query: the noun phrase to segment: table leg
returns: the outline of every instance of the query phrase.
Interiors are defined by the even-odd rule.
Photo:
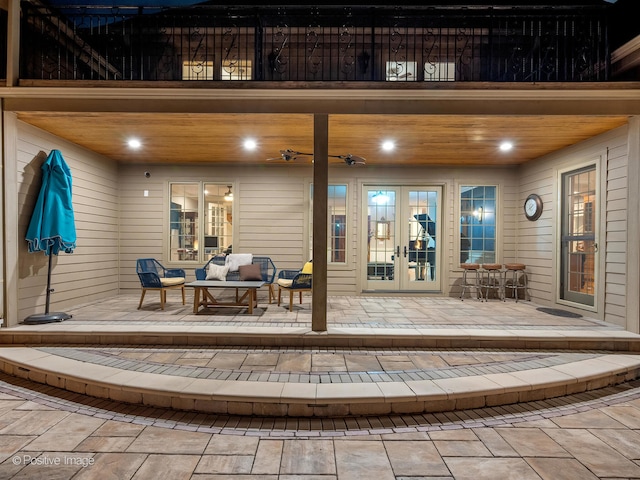
[[[251,314],[253,313],[254,299],[254,298],[256,294],[256,289],[249,289],[248,294],[249,292],[248,299],[248,313]]]
[[[199,302],[200,296],[200,288],[198,287],[194,287],[194,302],[193,313],[196,314],[198,313],[199,306],[200,300]]]

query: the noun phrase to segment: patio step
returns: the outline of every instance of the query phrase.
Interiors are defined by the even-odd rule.
[[[99,345],[90,351],[69,346],[3,346],[0,350],[0,370],[8,374],[80,394],[122,402],[157,407],[222,414],[307,417],[314,416],[346,416],[402,414],[463,410],[547,399],[601,388],[640,378],[640,355],[629,353],[568,352],[562,360],[546,366],[539,362],[520,369],[491,373],[461,367],[438,378],[427,378],[416,371],[386,375],[382,372],[367,372],[367,378],[343,371],[325,373],[325,381],[312,382],[301,371],[293,378],[290,373],[284,380],[275,375],[266,375],[258,380],[235,375],[199,378],[197,368],[185,369],[183,365],[153,362],[133,362],[131,355],[102,361]],[[342,380],[336,383],[331,382],[332,378]]]
[[[352,347],[375,348],[379,347],[452,348],[482,348],[592,350],[640,353],[640,335],[623,330],[565,329],[561,330],[545,329],[430,328],[366,327],[329,327],[326,332],[313,332],[309,327],[274,327],[238,325],[239,326],[155,325],[92,324],[53,323],[40,325],[23,325],[10,329],[0,329],[0,345],[161,345],[184,346],[267,346],[312,347]]]

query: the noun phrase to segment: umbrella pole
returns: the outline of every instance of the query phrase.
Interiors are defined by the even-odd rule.
[[[45,314],[35,314],[28,317],[22,322],[25,324],[39,324],[56,322],[60,322],[72,318],[73,315],[62,312],[49,312],[50,304],[50,295],[54,290],[50,288],[51,282],[52,260],[52,256],[51,247],[49,247],[49,257],[47,279],[46,297]]]
[[[51,247],[49,247],[49,253],[47,282],[46,295],[45,315],[49,313],[50,303],[50,295],[53,290],[50,288],[51,282],[52,260]]]

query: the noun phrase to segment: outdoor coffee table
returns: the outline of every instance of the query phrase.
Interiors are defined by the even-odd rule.
[[[253,308],[257,306],[257,290],[262,287],[265,283],[264,281],[228,281],[206,280],[200,280],[185,284],[185,287],[194,287],[194,314],[198,314],[201,307],[206,308],[231,307],[242,307],[247,308],[249,314],[253,314]],[[219,289],[227,289],[230,288],[236,288],[235,302],[221,302],[217,300],[210,290]],[[240,290],[244,290],[244,294],[240,295]]]

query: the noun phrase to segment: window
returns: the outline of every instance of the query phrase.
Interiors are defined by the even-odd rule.
[[[455,62],[426,62],[424,65],[424,81],[455,81]]]
[[[251,80],[252,77],[251,60],[244,60],[240,59],[232,60],[226,60],[222,61],[221,80]]]
[[[169,252],[170,260],[174,262],[185,261],[205,262],[214,255],[220,253],[229,253],[232,248],[232,199],[226,194],[233,189],[227,184],[199,183],[170,183],[169,225]]]
[[[462,186],[460,192],[460,263],[496,263],[496,219],[497,215],[496,186]]]
[[[417,79],[416,72],[416,62],[396,61],[386,61],[386,81],[414,81]]]
[[[214,71],[213,62],[209,61],[184,61],[182,69],[182,80],[214,80]]]
[[[329,185],[328,188],[328,243],[327,247],[328,253],[328,262],[333,263],[346,263],[347,225],[347,185]],[[310,252],[312,252],[313,210],[313,184],[311,185],[310,231]]]
[[[329,252],[329,262],[338,263],[346,263],[346,215],[347,189],[346,185],[328,185],[328,204],[329,226],[329,242],[328,246]]]

